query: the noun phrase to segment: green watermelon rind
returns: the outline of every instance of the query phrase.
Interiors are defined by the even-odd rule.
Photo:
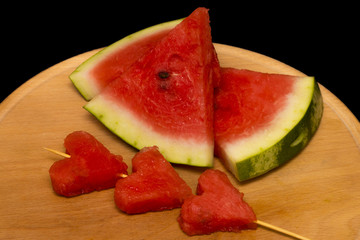
[[[135,41],[151,35],[164,30],[173,28],[184,19],[178,19],[171,21],[162,23],[143,29],[137,32],[131,34],[104,48],[85,61],[80,65],[71,73],[69,77],[72,82],[81,95],[88,101],[92,99],[96,95],[100,92],[99,91],[96,85],[95,81],[89,74],[89,73],[97,63],[104,59],[111,54],[121,48],[125,48]]]
[[[319,86],[313,77],[313,85],[312,89],[311,100],[306,111],[298,122],[286,135],[274,144],[259,153],[244,159],[236,160],[232,160],[235,165],[230,167],[232,172],[239,181],[244,181],[264,174],[269,171],[286,163],[300,153],[307,145],[314,135],[320,124],[323,112],[323,102]],[[232,161],[228,159],[225,164],[230,166]]]
[[[159,150],[168,161],[173,163],[205,167],[212,167],[214,158],[213,153],[214,147],[212,141],[211,143],[203,142],[200,143],[196,140],[186,139],[182,139],[177,136],[172,135],[168,136],[163,135],[151,130],[151,126],[148,126],[146,122],[142,121],[126,108],[101,95],[98,95],[89,102],[83,107],[88,111],[107,127],[109,130],[129,144],[139,150],[145,147],[158,146]]]

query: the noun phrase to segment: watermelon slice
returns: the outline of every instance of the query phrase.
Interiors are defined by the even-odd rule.
[[[300,77],[256,72],[248,70],[239,70],[225,67],[222,71],[222,78],[219,86],[215,92],[215,122],[214,126],[215,132],[215,153],[229,170],[241,181],[261,175],[285,163],[301,151],[307,144],[319,126],[323,110],[323,103],[319,88],[313,77]]]
[[[214,145],[213,138],[213,95],[214,83],[220,75],[220,69],[216,54],[211,39],[208,10],[204,8],[198,8],[172,30],[152,49],[139,59],[124,73],[120,77],[113,81],[84,107],[114,133],[136,148],[140,149],[147,146],[157,145],[167,160],[174,163],[202,166],[212,166]]]
[[[181,209],[180,215],[178,219],[181,228],[186,234],[191,235],[209,234],[218,231],[229,231],[238,232],[244,229],[254,229],[257,227],[256,220],[256,216],[252,209],[243,199],[244,194],[238,191],[230,182],[226,174],[218,170],[209,169],[201,174],[198,181],[197,194],[199,195],[186,199]]]
[[[117,180],[121,178],[120,174],[127,174],[127,165],[123,162],[123,158],[119,155],[115,155],[109,152],[97,139],[87,132],[81,131],[75,131],[67,136],[64,141],[64,144],[71,158],[56,161],[49,170],[49,172],[53,188],[56,193],[63,196],[70,197],[82,194],[114,187]]]
[[[158,211],[171,209],[180,207],[185,199],[193,195],[191,189],[177,173],[169,162],[168,163],[158,150],[156,146],[144,148],[137,153],[132,160],[133,173],[126,178],[119,180],[116,185],[114,194],[115,202],[119,209],[129,214],[144,213],[150,211]]]
[[[132,34],[116,42],[100,51],[76,68],[74,72],[69,77],[75,86],[85,99],[89,100],[99,93],[100,93],[103,88],[120,75],[141,56],[151,48],[153,48],[159,40],[163,38],[172,29],[183,20],[181,19],[155,25]]]

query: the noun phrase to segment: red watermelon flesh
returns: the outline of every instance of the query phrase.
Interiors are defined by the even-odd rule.
[[[107,84],[115,79],[120,75],[140,57],[150,49],[154,47],[158,41],[162,38],[181,21],[181,19],[159,24],[146,28],[125,37],[103,49],[92,56],[74,70],[69,77],[77,89],[86,100],[90,100],[99,93]]]
[[[271,74],[271,75],[253,71],[228,68],[222,68],[222,80],[219,87],[216,90],[215,110],[216,117],[215,127],[216,139],[218,142],[231,141],[235,138],[247,137],[262,128],[266,128],[268,123],[272,121],[279,111],[283,108],[286,103],[288,94],[292,92],[294,84],[295,77],[290,76],[284,82],[284,75]]]
[[[151,123],[152,127],[156,130],[167,135],[170,131],[175,135],[188,135],[192,137],[200,137],[196,130],[201,130],[207,140],[211,137],[212,133],[210,126],[212,119],[212,97],[213,93],[212,72],[211,62],[215,61],[211,39],[208,15],[206,9],[198,9],[180,23],[147,54],[141,58],[125,73],[105,90],[104,95],[126,106],[137,115],[143,117],[145,122]]]
[[[132,167],[133,173],[127,177],[118,181],[115,188],[115,202],[119,209],[129,214],[144,213],[150,211],[158,211],[180,207],[185,199],[193,195],[190,188],[178,174],[171,165],[161,154],[156,147],[146,147],[136,154],[132,160]]]
[[[89,133],[82,131],[76,131],[66,136],[64,143],[65,147],[72,158],[60,160],[54,163],[50,168],[49,172],[53,188],[57,194],[69,197],[91,192],[96,190],[99,191],[105,189],[114,187],[121,174],[127,174],[127,165],[123,162],[123,158],[119,155],[115,155],[109,152],[109,150]]]
[[[257,226],[255,222],[256,220],[256,216],[252,209],[243,199],[244,194],[238,191],[230,182],[226,174],[218,170],[209,169],[201,174],[198,181],[197,196],[186,199],[182,207],[178,221],[182,230],[189,235],[194,235],[209,234],[218,231],[230,231],[237,232],[246,229],[255,229]]]
[[[158,41],[168,34],[171,29],[167,29],[152,35],[142,38],[124,48],[119,49],[113,53],[105,59],[97,64],[89,73],[96,81],[97,87],[100,91],[112,81],[122,74],[124,72],[138,59],[143,55],[150,49],[154,47]]]
[[[211,166],[213,159],[213,93],[214,85],[219,81],[220,69],[216,54],[211,39],[208,10],[204,8],[199,8],[186,18],[157,43],[155,47],[137,61],[123,74],[117,79],[112,82],[97,96],[84,107],[95,116],[113,132],[138,149],[151,145],[157,145],[168,161],[179,163],[194,165]]]

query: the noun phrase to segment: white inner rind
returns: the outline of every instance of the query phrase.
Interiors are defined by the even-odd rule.
[[[173,28],[183,20],[181,19],[163,23],[149,27],[127,36],[120,40],[112,44],[100,51],[80,65],[70,76],[70,78],[78,90],[83,95],[85,99],[90,100],[91,98],[99,93],[99,88],[98,88],[96,80],[90,73],[94,66],[95,65],[105,59],[110,55],[117,51],[118,49],[125,48],[136,41],[147,37],[164,30]]]
[[[179,136],[175,136],[170,132],[168,136],[165,136],[153,130],[150,125],[137,117],[125,107],[108,99],[104,96],[98,95],[84,107],[96,117],[108,128],[114,133],[131,145],[139,149],[144,147],[156,145],[167,160],[174,163],[208,167],[213,165],[213,142],[200,142],[193,139],[184,139]]]
[[[294,91],[287,95],[287,103],[283,110],[277,114],[275,118],[271,121],[267,127],[246,138],[239,139],[235,141],[226,143],[222,146],[227,157],[228,165],[231,171],[235,173],[236,171],[236,163],[238,162],[256,155],[270,148],[286,136],[299,122],[305,114],[311,102],[313,94],[315,82],[314,77],[299,77],[295,82]]]

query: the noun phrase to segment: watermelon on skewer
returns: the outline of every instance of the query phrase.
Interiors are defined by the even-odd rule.
[[[171,165],[161,154],[158,150],[158,148],[154,146],[141,149],[132,159],[132,165],[133,173],[127,177],[118,181],[115,188],[115,192],[114,196],[115,202],[119,209],[129,214],[133,214],[144,213],[150,211],[159,211],[172,209],[181,207],[185,199],[193,195],[191,189],[177,173]]]
[[[181,209],[180,215],[178,219],[181,228],[186,234],[191,235],[209,234],[218,231],[231,231],[238,232],[245,229],[254,229],[257,227],[256,220],[256,216],[252,209],[243,199],[244,194],[238,191],[230,182],[226,174],[218,170],[209,169],[201,174],[198,181],[197,195],[186,199]]]
[[[232,231],[237,232],[244,229],[255,229],[259,225],[299,239],[309,239],[300,235],[256,219],[256,215],[248,204],[243,201],[243,194],[233,187],[225,174],[218,170],[207,170],[201,174],[198,183],[197,192],[198,196],[193,195],[189,186],[179,176],[158,150],[157,146],[151,147],[146,147],[136,154],[132,160],[133,172],[129,177],[125,172],[127,167],[121,160],[121,156],[115,156],[116,163],[108,160],[114,157],[105,147],[87,132],[77,131],[68,135],[64,142],[73,156],[51,149],[45,149],[67,158],[53,164],[49,171],[54,190],[59,194],[70,197],[95,190],[101,190],[113,185],[114,179],[119,179],[116,185],[114,197],[116,205],[123,211],[129,214],[135,214],[156,211],[168,210],[182,206],[181,214],[178,218],[179,225],[187,235],[208,234],[218,231]],[[121,169],[119,173],[116,166],[120,163]]]
[[[249,204],[243,200],[244,194],[233,186],[225,173],[218,170],[208,169],[201,174],[198,180],[197,194],[186,199],[183,204],[178,219],[177,219],[181,229],[190,236],[197,235],[209,234],[220,231],[225,232],[238,232],[249,229],[256,229],[258,225],[289,236],[297,239],[310,240],[310,239],[290,231],[259,220],[258,220],[255,213]]]
[[[53,164],[49,170],[49,172],[53,188],[56,193],[63,196],[70,197],[94,191],[98,191],[114,187],[118,179],[120,179],[123,174],[127,175],[127,165],[123,161],[122,156],[113,154],[92,135],[84,131],[75,131],[67,136],[64,141],[65,148],[70,155],[70,158],[57,161]]]

